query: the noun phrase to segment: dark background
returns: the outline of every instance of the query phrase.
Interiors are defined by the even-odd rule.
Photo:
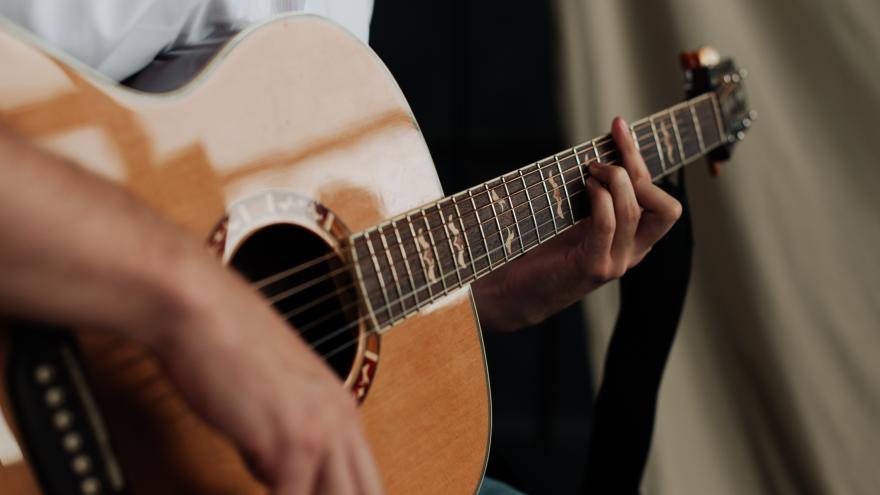
[[[556,59],[557,30],[549,3],[535,2],[526,10],[498,0],[430,2],[376,0],[370,36],[371,44],[395,77],[420,124],[446,193],[458,191],[554,153],[567,146],[560,121]],[[542,324],[509,335],[484,334],[492,392],[493,430],[488,475],[506,482],[530,494],[579,492],[586,462],[593,395],[581,307],[575,305]]]

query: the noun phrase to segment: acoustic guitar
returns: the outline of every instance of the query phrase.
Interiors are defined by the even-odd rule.
[[[289,15],[242,32],[226,44],[192,82],[167,94],[145,94],[119,85],[44,45],[10,24],[0,23],[0,121],[35,143],[117,183],[205,242],[224,263],[244,274],[336,372],[359,401],[367,434],[389,493],[475,493],[481,482],[488,454],[491,419],[490,393],[480,331],[469,284],[572,227],[587,214],[584,183],[589,162],[617,164],[621,158],[607,134],[451,196],[444,196],[429,153],[409,107],[389,71],[369,48],[332,23],[314,16]],[[152,355],[134,344],[86,328],[67,331],[7,325],[0,333],[0,410],[0,494],[71,494],[262,493],[266,489],[253,478],[232,443],[189,410]],[[743,73],[709,50],[686,54],[688,100],[631,124],[632,131],[655,181],[704,156],[723,160],[751,123],[742,85]]]

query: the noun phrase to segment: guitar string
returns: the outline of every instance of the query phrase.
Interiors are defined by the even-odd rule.
[[[334,330],[309,346],[317,352],[317,347],[368,319],[370,315],[364,315],[345,325]],[[109,371],[118,373],[128,367],[137,365],[152,357],[148,352],[127,358],[108,367]],[[541,244],[540,237],[540,227],[548,226],[554,223],[552,219],[525,231],[526,235],[535,232],[537,239],[511,258],[504,257],[506,261],[511,261],[523,255],[529,250]],[[407,298],[415,296],[417,292],[428,289],[426,284],[398,297],[373,311],[373,315],[378,311],[388,311],[393,304],[400,304],[403,308],[402,301]],[[503,245],[488,251],[484,254],[472,260],[472,264],[481,259],[489,258],[490,265],[474,274],[474,280],[462,285],[463,288],[484,274],[492,271],[490,254],[505,249]],[[327,360],[359,341],[362,337],[358,336],[321,355],[323,359]],[[160,373],[134,384],[127,384],[124,388],[145,388],[161,378]],[[554,229],[554,235],[572,228],[575,224],[569,224],[558,230]],[[364,338],[368,337],[371,333],[375,333],[379,330],[372,329],[365,331]],[[586,193],[586,190],[580,190],[571,195],[574,197],[582,193]],[[392,322],[392,326],[407,318],[412,315],[408,315],[397,321]],[[159,397],[164,397],[169,394],[160,391]],[[554,205],[549,205],[541,210],[551,209]],[[617,165],[617,162],[607,162],[611,165]],[[296,329],[302,335],[303,329]],[[337,310],[335,314],[345,311]],[[416,308],[416,312],[423,308]],[[448,291],[443,295],[447,295]]]
[[[294,295],[312,286],[316,283],[347,272],[351,271],[351,265],[346,265],[320,277],[317,281],[313,280],[279,293],[270,299],[271,303],[279,302]],[[337,288],[335,291],[316,298],[298,307],[291,309],[281,315],[287,321],[307,310],[333,297],[338,296],[347,290],[356,286],[358,282],[353,282],[345,286]],[[466,235],[471,232],[476,232],[481,226],[492,225],[496,222],[494,217],[466,227],[461,235]],[[401,262],[408,264],[410,260],[421,263],[418,252],[398,260],[391,256],[393,262],[396,270],[398,264]],[[384,253],[388,258],[387,254],[393,252],[394,248],[397,248],[403,244],[395,242],[388,244],[387,248],[383,248],[375,254],[380,258]],[[534,221],[537,217],[531,215],[532,210],[531,205],[531,201],[527,200],[523,202],[509,207],[512,216],[513,210],[525,205],[530,205],[529,217]],[[548,210],[559,207],[559,202],[555,203],[548,201],[548,205],[533,211],[535,214],[542,213]],[[454,263],[456,256],[440,256],[436,263],[442,268],[443,262]],[[580,177],[569,181],[553,189],[554,192],[567,186],[585,180]],[[517,218],[515,224],[506,226],[506,228],[515,228],[519,231],[519,225],[523,222],[531,223],[526,217],[521,220]],[[307,330],[321,321],[316,321],[299,328],[299,331],[304,334]],[[368,297],[378,294],[382,291],[382,287],[377,287],[364,295]],[[452,221],[453,225],[457,220],[463,223],[464,215],[477,214],[476,210],[472,210]],[[517,194],[524,193],[525,189],[522,189],[511,194],[502,199],[507,199],[514,200],[513,196]],[[493,236],[502,236],[501,231],[486,235],[487,239]],[[569,198],[573,198],[581,191],[577,191],[568,195]],[[321,318],[323,320],[336,315],[334,313]],[[450,274],[445,274],[440,277],[446,279]],[[446,228],[442,227],[433,230],[442,231]],[[352,304],[341,309],[343,311],[351,307]],[[505,212],[498,215],[499,218],[508,212]],[[444,282],[430,282],[431,285],[438,283]],[[528,186],[531,188],[538,184]],[[448,237],[443,240],[450,241]],[[392,264],[389,263],[389,270]]]
[[[426,289],[428,285],[426,285],[415,289],[378,308],[374,308],[371,315],[367,315],[361,316],[352,322],[329,333],[320,339],[310,345],[317,353],[317,347],[327,341],[347,330],[349,330],[363,321],[374,316],[377,311],[385,311],[390,317],[391,313],[390,309],[392,305],[397,304],[403,309],[402,300],[413,296],[418,292]],[[505,262],[510,261],[523,255],[529,250],[541,244],[540,235],[540,227],[554,223],[553,217],[551,220],[538,225],[533,229],[527,230],[526,233],[536,232],[537,238],[535,242],[530,244],[527,248],[522,249],[511,258],[505,257]],[[331,358],[346,348],[359,341],[361,336],[359,336],[351,340],[326,353],[319,354],[326,360]],[[479,271],[474,277],[474,279],[466,283],[462,283],[461,287],[467,286],[474,281],[480,276],[493,270],[490,257],[490,266],[483,271]],[[489,257],[490,252],[506,249],[506,248],[502,245],[473,260]],[[576,224],[572,223],[563,227],[562,229],[555,229],[555,235],[571,228]],[[407,315],[397,320],[389,319],[392,326],[399,322],[407,318],[412,315]],[[675,168],[665,173],[671,173],[679,168],[685,163],[681,161]],[[365,331],[365,337],[369,334],[378,332],[378,329],[374,329]],[[586,193],[586,190],[578,190],[571,197],[576,196],[581,193]],[[414,314],[421,308],[417,308],[411,312]],[[448,294],[450,290],[446,290],[443,294],[444,296]],[[612,165],[619,165],[619,163],[609,162]],[[549,204],[545,209],[553,207]],[[456,272],[462,270],[457,267]],[[451,290],[458,290],[458,286]]]
[[[329,253],[320,257],[290,268],[283,271],[266,277],[258,281],[252,283],[251,285],[259,289],[284,278],[286,276],[303,270],[315,264],[330,258],[335,257],[335,253]],[[557,155],[561,161],[572,157],[582,152],[587,153],[613,141],[609,138],[605,138],[605,142],[597,142],[595,146],[590,148],[584,148],[583,150],[564,156]],[[523,177],[529,176],[537,172],[538,173],[545,168],[540,165],[541,160],[530,164],[522,168],[538,165],[537,169],[524,174]],[[490,204],[480,208],[490,207]]]
[[[525,166],[530,167],[534,165],[539,165],[538,169],[522,174],[525,177],[550,167],[554,166],[553,162],[547,164],[546,168],[540,165],[541,161],[546,160],[560,161],[575,157],[581,153],[588,155],[590,151],[594,151],[608,144],[613,143],[613,139],[609,134],[590,141],[587,141],[581,144],[568,149],[556,155],[552,158],[546,158]],[[328,253],[328,254],[266,277],[251,284],[259,289],[284,278],[285,276],[297,273],[313,265],[334,257],[336,253]],[[636,133],[640,151],[642,151],[641,142],[642,138],[653,137],[653,130],[639,135],[640,127],[652,126],[650,119],[648,122],[634,123],[630,128]],[[659,113],[669,113],[666,117],[661,117],[656,120],[672,119],[674,112],[671,108]],[[693,139],[696,139],[696,131],[692,122],[689,125]],[[648,160],[658,155],[644,155],[643,160]],[[502,175],[502,185],[509,183]],[[683,146],[687,140],[682,136],[681,142]],[[655,146],[648,144],[647,148],[654,150]],[[491,203],[481,208],[492,207]],[[585,146],[578,151],[578,146]],[[616,151],[612,149],[609,153]]]
[[[269,297],[269,301],[274,304],[294,295],[318,283],[329,279],[350,270],[352,266],[350,263],[345,265],[330,272],[295,287],[284,290]],[[327,294],[311,301],[305,305],[290,310],[281,316],[285,318],[291,318],[312,306],[338,294],[338,292]],[[479,223],[466,227],[462,234],[466,235],[481,227],[495,223],[495,216]],[[499,200],[514,200],[513,196],[546,182],[546,181],[526,186],[522,189],[506,195]],[[378,248],[378,253],[388,255],[394,248],[402,245],[400,242],[388,243],[387,247]],[[568,191],[566,186],[583,180],[580,175],[579,177],[566,182],[552,189],[555,192],[561,189]],[[433,233],[439,233],[443,232],[447,229],[445,219],[442,225],[431,229],[426,232]],[[466,212],[467,215],[474,214],[479,218],[478,211],[493,207],[494,202],[477,209]],[[399,260],[407,263],[410,261],[419,261],[419,254],[415,253]],[[511,212],[516,209],[527,204],[531,206],[531,201],[527,200],[515,205],[511,204],[509,208]],[[615,154],[618,150],[612,150],[599,157],[607,157]],[[564,171],[559,176],[564,178],[564,173],[574,170],[575,166]],[[337,289],[339,291],[345,290],[353,286],[353,284]],[[464,215],[457,215],[459,221],[463,224]],[[448,261],[449,257],[443,257],[436,262]],[[554,206],[548,197],[548,207]],[[381,286],[369,294],[381,291]],[[549,165],[545,168],[555,168],[555,165]],[[654,155],[648,155],[647,159],[653,158]],[[516,182],[520,182],[517,180],[511,180],[511,183]],[[543,195],[547,193],[539,193],[539,195]],[[548,208],[542,208],[541,212]],[[574,196],[569,193],[569,197]],[[445,240],[449,240],[448,235]],[[516,224],[521,223],[518,220]],[[551,175],[551,178],[556,177]]]
[[[420,291],[425,290],[425,286],[413,290],[382,306],[373,310],[372,315],[361,316],[352,322],[329,333],[317,341],[310,344],[311,348],[317,352],[317,347],[335,337],[375,315],[377,311],[384,311],[391,315],[390,308],[393,304],[399,304],[403,309],[402,301]],[[541,244],[540,237],[540,227],[553,223],[552,217],[550,221],[546,221],[527,231],[527,233],[535,232],[538,237],[536,242],[521,250],[509,259],[505,258],[505,262],[513,260],[523,255],[529,250]],[[329,359],[343,350],[360,341],[360,335],[328,352],[319,354],[325,360]],[[421,308],[416,308],[412,313],[396,320],[390,319],[390,325],[393,326],[414,314]],[[491,265],[485,269],[485,273],[478,272],[474,279],[460,286],[464,287],[475,281],[480,276],[493,270]],[[556,235],[571,228],[576,224],[569,224],[558,230],[554,229]],[[489,257],[490,252],[505,249],[503,245],[489,251],[479,258]],[[379,329],[369,329],[364,334],[365,339],[371,333],[378,333]],[[671,173],[683,166],[684,162],[680,162],[676,167],[666,173]],[[581,193],[586,193],[586,190],[580,190],[571,196],[573,197]],[[448,295],[448,289],[443,295]],[[613,165],[618,165],[618,163],[609,163]],[[451,290],[456,290],[461,287],[457,287]]]
[[[301,335],[322,322],[342,312],[349,310],[358,305],[360,301],[348,305],[318,319],[320,321],[313,321],[302,327],[297,329]],[[347,286],[337,289],[337,290],[319,298],[320,300],[314,300],[290,311],[302,311],[301,310],[306,309],[331,297],[337,296],[347,289],[353,288],[356,284],[352,283]],[[133,365],[142,360],[134,356],[132,359],[126,359],[122,362],[115,365],[111,368],[122,368],[126,367],[130,364]],[[472,225],[464,232],[474,232],[479,226],[494,223],[494,219],[489,219],[478,224]],[[427,285],[432,285],[440,282],[434,282],[423,286],[412,291],[412,293],[400,297],[401,300],[411,296],[418,292],[429,290]],[[550,202],[548,197],[548,205],[534,212],[536,215],[556,206]],[[600,155],[600,158],[605,158],[619,153],[616,148]],[[497,252],[498,249],[494,249],[473,260],[472,263],[485,258],[491,253]],[[581,181],[580,176],[578,178],[564,183],[564,185],[554,189],[554,191],[563,187],[569,184]],[[282,315],[282,318],[289,322],[294,315],[289,312]],[[314,259],[299,266],[303,268],[303,265],[312,266],[320,261]],[[339,270],[335,273],[340,273],[350,271],[351,266],[347,265]],[[518,194],[525,191],[526,187],[505,197],[505,199],[511,199],[514,194]],[[264,278],[257,283],[265,283],[264,280],[275,278],[281,279],[276,275]],[[555,167],[555,164],[548,164],[540,169],[532,172],[531,173],[541,170],[545,168]],[[542,181],[528,186],[529,189],[539,185],[544,182],[543,178]],[[528,204],[528,200],[512,207],[515,208]],[[588,154],[593,150],[590,148],[585,148],[583,151]],[[467,212],[467,214],[477,214],[478,209]],[[616,161],[606,161],[607,165],[616,164]],[[378,288],[366,295],[370,295],[382,289]],[[549,225],[553,221],[549,222],[543,222],[540,226]],[[414,260],[418,258],[418,253],[413,257],[408,257],[407,260],[411,258]],[[110,343],[108,346],[112,349],[118,346]],[[490,204],[479,208],[484,209],[493,206]],[[389,248],[399,246],[399,244],[390,244]],[[525,232],[527,234],[536,229],[532,229]],[[336,253],[331,253],[334,258],[336,257]],[[566,170],[566,172],[575,169],[573,168]],[[576,193],[569,196],[573,197],[577,195]],[[538,194],[545,195],[545,191]],[[318,258],[327,258],[327,255]],[[128,363],[128,361],[135,361],[132,363]],[[538,218],[534,216],[534,221]],[[500,235],[500,233],[496,233],[495,235]],[[391,301],[389,305],[395,302]],[[304,289],[301,284],[300,288]],[[271,281],[267,283],[273,283]],[[321,344],[315,344],[316,346]],[[644,158],[649,159],[649,157]],[[289,296],[294,294],[289,294]]]
[[[269,297],[270,303],[278,302],[320,282],[333,277],[352,267],[350,263],[331,272],[293,288],[286,289]],[[512,193],[505,193],[503,197],[468,212],[478,215],[480,211],[492,208],[499,200],[510,200],[514,195],[537,186],[543,185],[558,176],[564,178],[564,174],[584,165],[578,165],[565,170],[561,174],[554,171],[550,173],[548,179],[542,179],[534,184],[528,185]],[[311,261],[268,277],[252,284],[258,288],[262,288],[271,283],[279,281],[310,266],[314,265],[315,261]],[[426,230],[420,227],[420,233],[437,234],[447,231],[445,219],[442,225],[430,228]],[[491,186],[491,190],[509,184],[517,184],[521,183],[520,176],[510,179],[502,177],[499,184]],[[536,170],[522,176],[523,177],[548,170],[557,168],[555,162],[540,167]],[[472,229],[493,223],[496,219],[493,217],[478,224],[467,227],[464,233],[469,233]],[[575,178],[551,189],[555,192],[577,181]],[[382,253],[388,253],[392,247],[400,246],[400,243],[390,243],[387,248],[380,248]],[[619,152],[615,149],[599,155],[601,159]],[[406,256],[405,261],[416,261],[420,255],[416,254]],[[528,201],[509,207],[513,209],[531,203]],[[320,258],[325,259],[335,258],[335,253],[329,253],[334,256],[325,255]],[[648,160],[658,155],[654,154],[644,156],[643,159]],[[652,145],[642,149],[647,150],[654,150]],[[484,190],[476,194],[481,194],[489,191]],[[592,150],[584,149],[588,153]],[[427,219],[426,215],[421,218]],[[463,218],[459,215],[459,219]]]
[[[603,138],[598,138],[586,143],[572,147],[571,149],[573,153],[564,157],[561,157],[558,155],[555,157],[561,160],[583,153],[588,156],[590,151],[594,151],[613,141],[610,137]],[[697,142],[696,128],[691,125],[686,126],[680,126],[679,131],[689,131],[688,133],[680,132],[680,136],[683,149],[686,142],[691,141]],[[422,287],[414,289],[410,293],[403,295],[396,300],[391,302],[379,309],[386,309],[394,303],[398,303],[404,299],[415,296],[417,300],[417,296],[416,293],[427,289],[429,290],[427,285],[422,286]],[[328,359],[337,353],[343,350],[359,340],[359,338],[354,339],[354,340],[343,345],[341,349],[338,348],[331,351],[323,358]],[[537,227],[534,229],[530,229],[526,231],[527,234],[532,232],[536,232],[537,240],[534,244],[530,244],[527,249],[529,250],[541,243],[540,238],[540,233]],[[487,252],[485,255],[482,255],[472,261],[472,265],[477,259],[482,259],[488,257],[490,252],[496,252],[500,249],[503,249],[503,246],[499,246],[499,247]],[[612,155],[620,152],[615,148],[611,150],[600,155],[600,158]],[[485,271],[490,271],[493,269],[490,262],[490,266],[483,270],[477,272],[475,279],[480,276],[484,274]],[[526,187],[519,191],[507,196],[508,198],[515,194],[537,185],[537,183]],[[319,260],[311,260],[310,262],[304,263],[297,268],[303,269],[302,266],[310,263],[312,264],[320,262]],[[680,168],[685,161],[681,161],[675,168],[666,173],[670,173],[678,168]],[[675,111],[669,110],[669,118],[678,117],[674,112]],[[569,196],[572,197],[577,196],[578,194],[587,192],[584,190],[580,190]],[[551,208],[552,206],[548,198],[548,206],[543,208],[538,211],[543,211]],[[573,224],[563,227],[559,232],[567,230],[573,226]],[[551,221],[539,224],[540,227],[553,223],[552,218]],[[648,125],[650,122],[645,122],[647,123],[633,125],[634,130],[640,125]],[[585,147],[579,150],[577,149],[579,146],[583,146],[588,143],[592,146],[588,147]],[[644,156],[643,159],[648,160],[657,155],[650,155],[648,156]],[[367,317],[361,317],[356,321],[357,325]],[[518,257],[525,253],[525,251],[523,251],[515,255],[513,259]],[[617,163],[613,161],[609,162],[605,162],[611,165],[616,165]],[[262,280],[270,279],[274,277],[278,277],[278,274],[266,278]],[[540,161],[530,164],[532,165],[538,165],[540,168]],[[566,185],[573,182],[577,182],[577,179],[565,183]],[[684,123],[688,125],[689,120],[685,118]],[[338,329],[333,332],[337,334],[342,330]],[[535,171],[529,172],[531,174],[542,169],[542,167]],[[700,154],[699,149],[696,150],[695,155]],[[527,203],[525,202],[516,206],[521,206]],[[467,213],[476,213],[476,210],[472,211]],[[551,164],[547,164],[547,167],[554,166]],[[321,344],[314,344],[314,347],[316,347]],[[334,258],[336,253],[329,253],[332,254]],[[690,158],[695,159],[696,155]],[[486,205],[486,207],[491,206],[491,205]],[[488,221],[482,223],[488,223]],[[458,268],[457,271],[461,271]],[[525,176],[526,174],[522,175]]]
[[[286,289],[267,298],[273,304],[304,290],[318,283],[329,279],[350,269],[352,265],[347,263],[346,265],[295,287]],[[421,228],[423,233],[432,234],[438,234],[447,228],[443,225],[427,229]],[[466,230],[465,233],[471,232],[472,229],[487,225],[495,221],[494,217],[484,221],[481,219],[480,223],[473,225]],[[482,206],[468,212],[469,213],[479,214],[479,212],[492,208],[495,202],[489,202],[489,204]],[[529,189],[536,186],[546,184],[547,180],[542,178],[534,184],[528,186]],[[551,168],[555,168],[555,163],[538,169],[528,175]],[[407,255],[406,261],[417,261],[419,254]],[[506,179],[502,179],[502,183],[492,187],[498,187],[516,182],[515,180],[506,181]],[[387,253],[391,247],[400,245],[400,243],[389,244],[389,249],[381,248],[383,253]],[[506,194],[502,199],[506,200],[511,198],[514,194],[521,192],[519,190],[512,194]],[[575,181],[569,181],[562,186],[554,187],[552,191],[555,191]],[[600,157],[608,156],[615,153],[616,149],[601,156]],[[514,206],[512,208],[519,207],[528,203],[524,202]],[[489,191],[483,190],[476,194],[486,193]],[[282,277],[275,280],[276,282],[281,280],[286,277]],[[575,166],[565,171],[574,170]],[[551,178],[556,177],[551,174]],[[428,218],[423,215],[423,219]],[[526,187],[521,190],[525,191]],[[381,228],[381,225],[376,227]],[[261,280],[258,284],[263,282]]]
[[[389,309],[394,305],[422,290],[427,286],[423,286],[399,297],[378,308],[374,309],[371,315],[364,315],[349,323],[332,331],[315,342],[309,344],[312,349],[318,352],[317,347],[333,338],[342,334],[347,330],[351,330],[362,322],[368,320],[379,311],[385,311],[390,315]],[[318,353],[325,361],[354,344],[360,341],[361,337],[358,336],[339,346],[325,353]],[[515,259],[523,255],[529,250],[541,244],[540,240],[529,244],[525,251],[520,250],[511,260]],[[505,249],[503,245],[491,250],[477,259],[488,257],[491,252],[495,252]],[[537,228],[530,229],[527,233],[538,231],[540,227],[552,224],[552,220],[539,224]],[[391,326],[395,325],[401,321],[405,320],[408,316],[394,320],[388,320]],[[563,232],[573,227],[576,224],[569,224],[558,230],[557,234]],[[378,329],[368,329],[364,334],[365,337],[372,333],[378,333]],[[451,290],[456,290],[471,284],[475,279],[465,284]],[[480,275],[490,272],[493,268],[486,268]],[[446,291],[443,295],[447,295],[451,291]]]
[[[269,302],[273,304],[280,302],[321,282],[325,281],[350,270],[354,266],[348,262],[342,266],[325,274],[312,279],[297,286],[289,288],[268,297]],[[479,219],[479,212],[493,207],[494,204],[501,200],[512,200],[514,195],[526,191],[525,186],[523,189],[510,194],[506,194],[503,198],[489,203],[489,204],[467,212],[467,214],[474,213]],[[494,214],[493,217],[486,220],[482,220],[478,223],[470,226],[465,229],[463,234],[473,232],[477,229],[495,223],[497,214]],[[419,233],[439,234],[447,229],[445,220],[443,225],[431,228],[426,230],[420,227]],[[388,247],[374,248],[378,254],[387,254],[391,252],[392,248],[402,245],[396,242],[388,245]],[[553,193],[569,185],[577,182],[582,179],[583,172],[578,178],[565,182],[561,185],[552,188]],[[419,260],[419,253],[414,253],[401,260],[406,262]],[[528,204],[531,205],[531,201],[528,200],[521,203],[509,206],[511,210]],[[542,179],[541,181],[528,186],[528,189],[546,184],[547,180]],[[618,152],[615,149],[601,157],[610,156]],[[552,202],[547,198],[549,206],[555,206]],[[464,217],[458,214],[458,220],[462,221]],[[555,165],[549,165],[545,168],[556,168]],[[574,166],[564,172],[575,170]],[[296,316],[285,313],[285,317]],[[538,193],[544,195],[550,192],[550,189],[544,193]],[[438,262],[449,259],[445,258],[443,260],[437,259]],[[551,174],[550,179],[556,178]],[[339,290],[343,290],[349,287],[345,287]],[[426,216],[422,218],[427,220]],[[331,295],[321,297],[329,297]],[[487,191],[480,191],[482,193]],[[513,179],[510,183],[514,182]],[[561,174],[559,175],[565,177]]]
[[[664,111],[658,120],[662,120],[668,118],[670,122],[674,122],[678,129],[677,138],[681,146],[678,150],[677,154],[681,155],[681,149],[687,149],[685,144],[689,141],[699,142],[697,127],[693,123],[686,115],[682,117],[678,110],[679,106],[685,104],[696,112],[701,118],[700,131],[704,130],[702,123],[704,117],[699,106],[700,101],[695,98],[678,105],[674,106]],[[564,160],[573,156],[578,156],[581,152],[588,156],[590,151],[594,151],[607,144],[613,141],[608,134],[603,138],[601,137],[575,146],[570,149],[572,153],[568,154],[568,150],[562,154],[558,154],[554,156],[555,160]],[[324,256],[299,265],[291,270],[272,275],[260,281],[263,285],[261,287],[272,283],[283,278],[288,275],[307,268],[330,258],[336,257],[336,253],[329,253]],[[647,122],[633,124],[631,128],[636,134],[637,141],[641,141],[641,137],[647,137],[652,135],[647,133],[639,137],[637,130],[640,126],[649,126],[655,117],[652,115]],[[328,359],[360,340],[356,338],[346,344],[325,354],[323,358]],[[394,301],[401,304],[401,308],[403,308],[402,301],[403,299],[414,296],[416,292],[426,290],[425,285],[423,287],[416,289]],[[529,245],[527,249],[529,250],[540,244],[540,231],[537,227],[534,229],[527,230],[526,233],[535,232],[537,237],[536,242]],[[687,161],[684,156],[680,156],[680,162],[670,170],[665,173],[670,173],[678,169]],[[540,164],[541,160],[527,166],[537,165],[539,168],[521,176],[520,177],[539,172],[543,169]],[[609,155],[617,152],[616,148],[599,156]],[[714,108],[711,107],[706,111],[714,115],[716,113]],[[657,155],[643,156],[643,159],[647,161]],[[580,190],[569,196],[570,197],[576,196],[586,190]],[[160,393],[157,400],[161,399],[168,395],[167,393]],[[573,224],[562,228],[559,232],[567,230],[573,226]],[[548,206],[542,209],[543,211],[552,207],[548,197]],[[524,254],[527,250],[523,250],[522,252],[514,256],[514,259]],[[539,225],[542,226],[552,223],[552,219]],[[381,308],[386,310],[392,305],[390,303]],[[491,251],[497,251],[504,247],[499,245],[499,247]],[[366,318],[362,317],[355,321],[358,323]],[[478,271],[475,279],[482,274],[482,271]],[[486,272],[492,270],[490,262],[490,266],[486,268]],[[507,196],[508,198],[522,191],[522,190]],[[479,259],[489,256],[489,251]],[[719,136],[719,141],[723,143],[723,136]],[[534,185],[524,187],[523,190],[527,190]],[[695,155],[701,154],[698,147]],[[502,184],[507,184],[502,175]],[[577,149],[588,144],[591,146]],[[564,171],[559,176],[564,178]],[[551,162],[547,167],[554,166]],[[639,142],[639,148],[641,152],[641,143]],[[491,203],[483,208],[492,206]],[[712,121],[712,116],[708,119]],[[471,260],[473,265],[475,260]],[[369,334],[370,330],[365,333]],[[476,213],[475,209],[472,213]],[[611,164],[616,164],[612,161]],[[519,206],[526,203],[521,203]],[[456,271],[461,271],[457,268]],[[512,209],[517,207],[511,207]]]

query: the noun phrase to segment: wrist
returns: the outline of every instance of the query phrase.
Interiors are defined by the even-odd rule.
[[[482,330],[493,332],[508,332],[517,330],[526,326],[538,323],[544,319],[540,315],[533,313],[534,307],[515,291],[508,276],[502,269],[473,284],[472,289]]]
[[[120,328],[132,338],[142,342],[155,349],[161,349],[185,334],[185,329],[192,327],[210,328],[212,326],[195,323],[211,316],[210,299],[206,294],[206,288],[216,284],[217,272],[222,273],[218,261],[212,259],[198,243],[194,242],[184,234],[167,236],[164,242],[151,257],[140,264],[141,271],[133,276],[137,280],[131,284],[142,289],[134,291],[141,299],[142,303],[133,313],[136,321],[122,322]]]

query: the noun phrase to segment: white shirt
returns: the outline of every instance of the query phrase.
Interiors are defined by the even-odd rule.
[[[64,51],[114,80],[121,80],[141,69],[163,51],[198,44],[217,36],[227,35],[280,13],[297,11],[318,14],[329,18],[346,28],[366,43],[374,0],[46,0],[1,0],[0,15],[23,27],[50,44]]]

